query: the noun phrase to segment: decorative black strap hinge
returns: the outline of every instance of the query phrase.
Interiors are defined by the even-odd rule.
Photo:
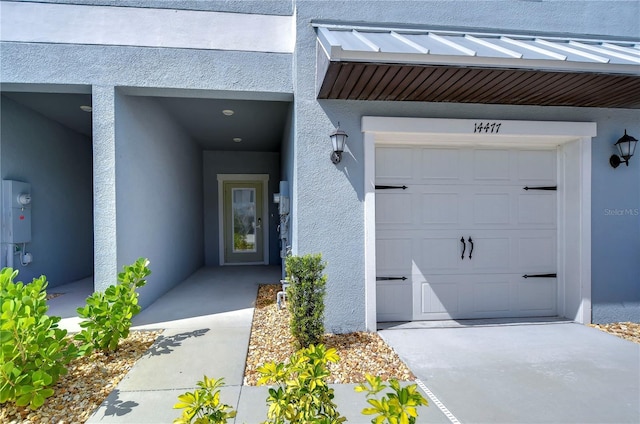
[[[407,280],[407,277],[403,276],[399,277],[376,277],[376,281],[387,281],[396,280],[400,280],[404,281]]]
[[[540,190],[553,191],[557,191],[557,186],[546,186],[530,187],[526,186],[522,189],[529,191],[527,190]]]
[[[557,278],[557,274],[555,273],[550,273],[548,274],[540,274],[526,275],[528,274],[523,275],[523,278],[527,279],[528,278]]]
[[[408,187],[404,185],[400,186],[381,185],[377,185],[376,184],[375,189],[378,190],[398,189],[406,190]]]

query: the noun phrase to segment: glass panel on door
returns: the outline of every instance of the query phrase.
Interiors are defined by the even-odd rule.
[[[233,251],[234,253],[245,252],[256,252],[256,203],[255,188],[233,188],[232,193]]]

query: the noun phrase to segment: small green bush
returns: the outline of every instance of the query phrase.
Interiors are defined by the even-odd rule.
[[[140,312],[141,308],[138,304],[138,294],[136,289],[146,284],[145,278],[152,273],[148,268],[149,262],[146,258],[139,258],[135,263],[124,267],[124,271],[118,274],[118,284],[109,286],[105,292],[95,292],[87,298],[85,306],[77,309],[77,313],[83,320],[79,325],[84,329],[74,337],[81,342],[80,350],[82,354],[89,355],[93,349],[116,351],[120,340],[128,337],[133,317]]]
[[[309,254],[304,256],[288,256],[285,261],[286,273],[290,285],[287,291],[287,302],[290,315],[290,324],[291,332],[300,349],[311,345],[320,343],[324,332],[324,301],[326,281],[326,276],[322,274],[325,267],[320,254]]]
[[[312,345],[294,353],[287,363],[268,363],[258,369],[261,376],[258,381],[258,385],[275,383],[278,387],[269,389],[269,395],[267,399],[269,406],[267,424],[305,423],[338,424],[347,420],[339,414],[333,401],[335,391],[327,385],[326,378],[330,375],[326,364],[338,362],[339,356],[334,348],[326,349],[324,345]]]
[[[405,387],[401,387],[398,381],[394,379],[389,380],[389,386],[383,383],[380,377],[367,374],[365,377],[367,382],[359,385],[353,389],[357,392],[367,392],[367,401],[372,407],[362,409],[362,415],[377,415],[370,422],[374,424],[415,424],[416,420],[418,416],[417,407],[421,405],[429,406],[427,400],[418,392],[416,384],[412,384]],[[370,399],[388,387],[392,390],[379,399]]]
[[[0,339],[0,403],[13,402],[18,406],[29,406],[32,410],[42,406],[46,398],[52,396],[54,392],[50,387],[56,383],[60,376],[67,373],[66,365],[77,356],[77,347],[66,337],[67,331],[57,327],[61,317],[47,317],[46,290],[48,283],[44,275],[28,284],[13,281],[19,272],[5,267],[0,272],[0,298],[1,302]]]
[[[236,413],[230,405],[220,403],[220,392],[219,388],[223,386],[224,378],[217,379],[209,378],[205,375],[202,381],[197,382],[199,389],[193,392],[187,392],[179,396],[179,402],[174,405],[174,409],[183,409],[183,414],[172,422],[175,424],[191,424],[195,418],[195,424],[223,424],[227,423],[228,419],[235,417]]]

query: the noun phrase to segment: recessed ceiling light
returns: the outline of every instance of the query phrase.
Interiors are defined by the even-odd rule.
[[[82,111],[87,112],[92,112],[92,106],[88,105],[81,105],[80,108]]]
[[[226,116],[231,116],[235,113],[234,110],[228,109],[226,109],[221,112]]]
[[[237,143],[240,143],[242,140],[242,138],[236,137],[232,139],[234,140],[233,141]]]

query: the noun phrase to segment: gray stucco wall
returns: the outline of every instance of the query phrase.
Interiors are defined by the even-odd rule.
[[[214,95],[230,98],[245,98],[261,100],[284,100],[283,94],[291,97],[291,54],[158,48],[82,45],[3,42],[0,72],[2,83],[45,84],[72,84],[120,87],[140,87],[147,89],[199,90],[210,97]],[[191,91],[191,96],[198,96]]]
[[[289,0],[36,0],[12,0],[14,1],[27,2],[50,3],[84,5],[96,5],[126,7],[157,8],[191,10],[199,10],[244,13],[266,14],[277,15],[291,15],[293,12],[293,1]]]
[[[328,278],[326,325],[328,330],[339,332],[363,328],[365,317],[363,248],[364,244],[362,135],[360,131],[360,119],[362,115],[450,118],[593,121],[598,123],[598,134],[593,143],[593,192],[592,289],[594,321],[604,321],[614,317],[640,319],[639,308],[623,307],[623,303],[636,304],[640,301],[639,285],[640,263],[637,259],[640,236],[636,217],[619,217],[603,216],[604,208],[638,208],[639,202],[637,185],[640,178],[638,162],[627,169],[611,170],[607,160],[614,151],[613,145],[626,126],[631,134],[640,135],[640,112],[633,110],[613,110],[582,108],[559,108],[410,103],[332,101],[315,101],[315,78],[309,69],[315,69],[316,52],[313,22],[398,24],[475,29],[482,28],[510,31],[594,34],[605,36],[640,37],[640,3],[635,1],[593,1],[585,2],[563,1],[424,1],[376,2],[373,8],[370,2],[332,2],[304,0],[297,3],[297,34],[294,77],[296,134],[295,167],[297,174],[294,195],[298,211],[294,219],[294,253],[302,254],[321,250],[328,263],[326,271]],[[348,149],[341,164],[334,166],[329,160],[330,145],[328,135],[338,123],[349,134]]]
[[[116,199],[117,221],[117,251],[118,267],[131,263],[139,257],[149,257],[152,272],[147,285],[141,289],[140,303],[144,307],[203,265],[202,166],[200,149],[152,98],[116,95]]]
[[[256,152],[206,151],[202,153],[204,196],[204,242],[205,266],[219,266],[219,222],[217,174],[269,174],[268,184],[269,226],[269,264],[278,266],[281,262],[279,257],[277,227],[279,223],[277,206],[273,202],[273,193],[278,193],[280,177],[280,153]]]
[[[27,251],[33,253],[33,262],[24,268],[16,255],[13,268],[20,270],[19,279],[26,282],[43,274],[47,276],[50,288],[93,275],[93,214],[92,191],[92,139],[68,129],[2,95],[0,104],[2,153],[1,160],[1,179],[17,180],[30,183],[32,192],[32,242],[27,244]],[[7,265],[3,257],[1,266]]]
[[[287,194],[290,200],[296,186],[295,171],[295,143],[296,137],[295,133],[296,129],[293,111],[294,106],[291,103],[289,117],[285,129],[281,146],[281,176],[280,180],[288,182],[289,190]],[[292,235],[296,233],[292,229],[294,222],[290,217],[295,216],[295,204],[290,201],[289,225],[286,245],[281,247],[287,248],[287,246],[292,246]],[[285,271],[283,265],[283,279],[285,276]]]

